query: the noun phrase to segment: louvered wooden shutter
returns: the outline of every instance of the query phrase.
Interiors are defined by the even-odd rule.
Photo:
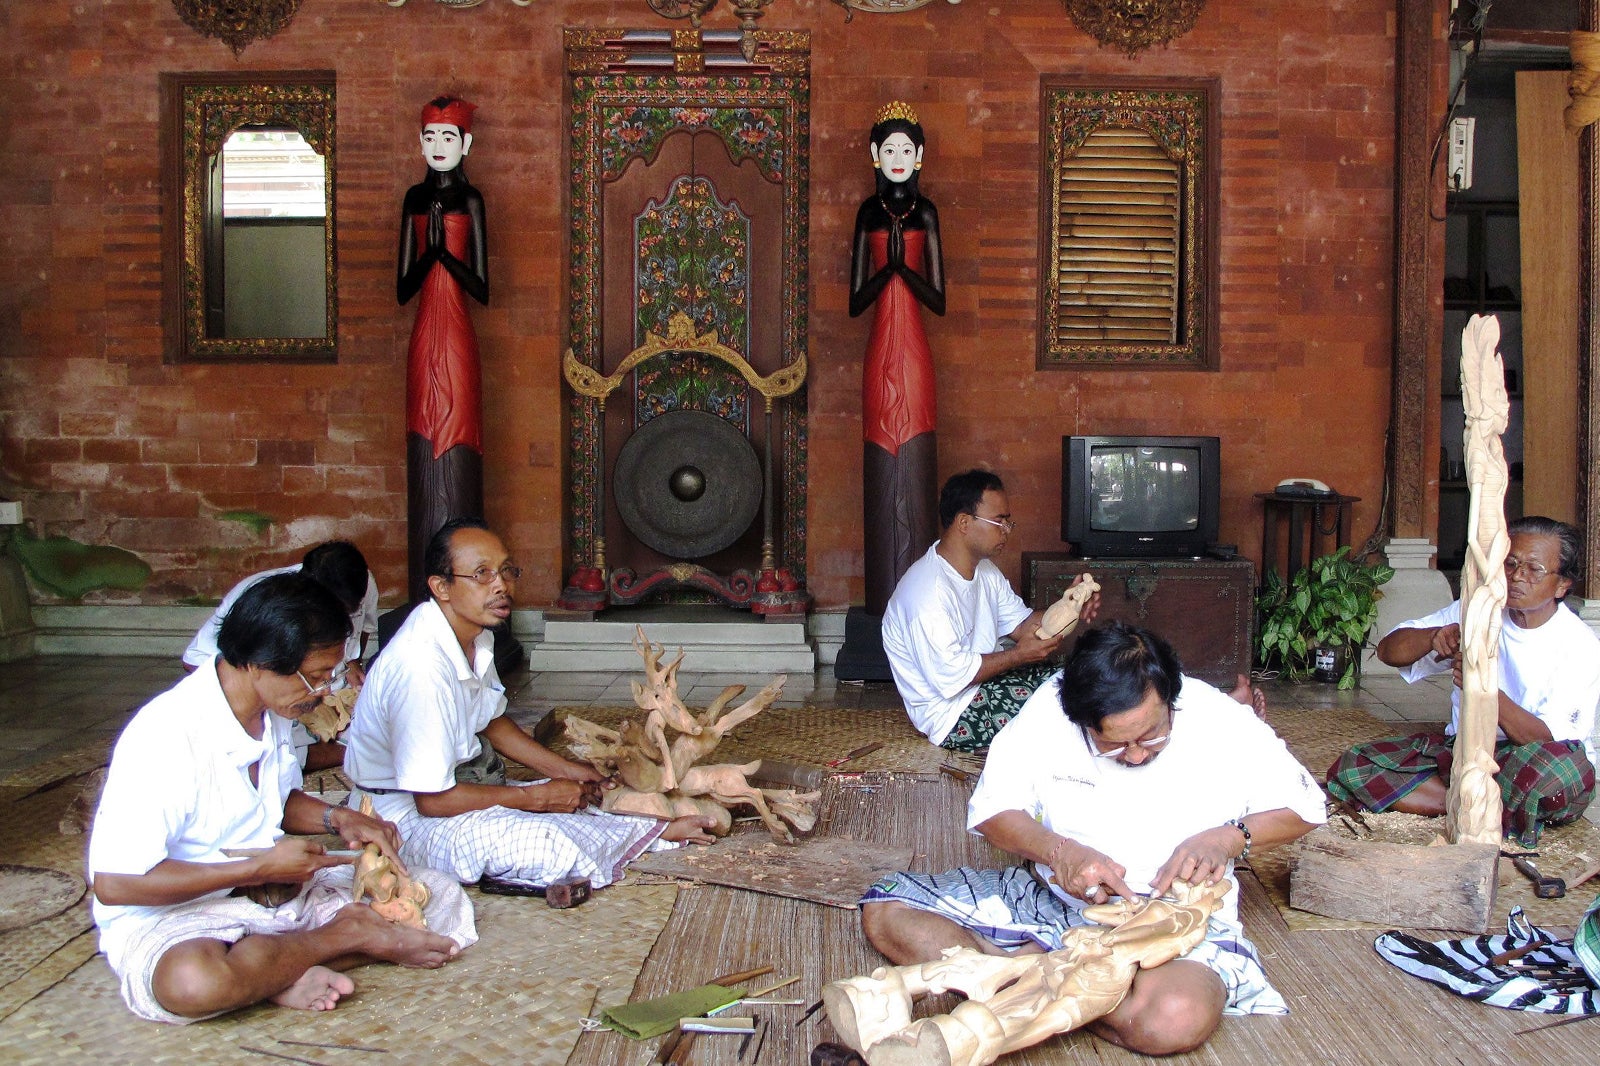
[[[1059,225],[1056,236],[1057,292],[1056,340],[1061,343],[1176,343],[1179,326],[1180,169],[1142,129],[1106,128],[1090,134],[1080,148],[1061,163],[1057,192]]]

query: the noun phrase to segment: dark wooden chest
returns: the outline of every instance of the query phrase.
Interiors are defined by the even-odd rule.
[[[1059,553],[1023,553],[1023,581],[1027,602],[1036,609],[1050,605],[1082,571],[1089,571],[1101,585],[1099,621],[1120,620],[1152,630],[1172,644],[1187,672],[1227,691],[1234,686],[1238,674],[1248,674],[1251,668],[1255,573],[1250,560],[1204,560],[1082,559]]]

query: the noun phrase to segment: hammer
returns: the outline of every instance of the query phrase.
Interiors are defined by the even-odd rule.
[[[1530,860],[1521,856],[1514,856],[1512,861],[1515,868],[1533,883],[1536,897],[1542,899],[1562,898],[1566,893],[1566,884],[1560,877],[1545,877]]]

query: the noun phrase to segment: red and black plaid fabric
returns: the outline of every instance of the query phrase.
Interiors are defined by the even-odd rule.
[[[1579,741],[1553,741],[1518,745],[1508,740],[1498,744],[1493,757],[1499,766],[1496,778],[1502,792],[1505,831],[1527,847],[1536,843],[1542,826],[1563,824],[1582,814],[1595,794],[1595,772]],[[1327,789],[1335,798],[1374,811],[1384,811],[1431,776],[1450,777],[1453,739],[1438,731],[1386,738],[1358,745],[1344,752],[1327,772]]]

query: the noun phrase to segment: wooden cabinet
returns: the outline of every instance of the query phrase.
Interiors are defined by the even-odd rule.
[[[1228,691],[1240,673],[1248,674],[1251,668],[1255,575],[1253,562],[1245,560],[1082,559],[1059,553],[1023,553],[1023,580],[1026,600],[1035,608],[1049,606],[1079,574],[1088,570],[1101,585],[1100,621],[1122,620],[1151,630],[1171,642],[1186,672]]]

